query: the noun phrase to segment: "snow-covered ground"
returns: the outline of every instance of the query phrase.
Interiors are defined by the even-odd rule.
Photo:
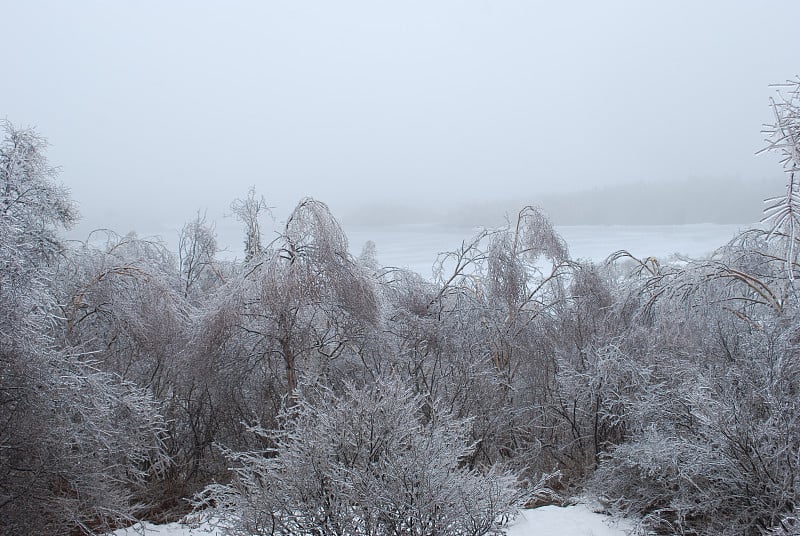
[[[630,521],[617,519],[601,514],[593,512],[587,505],[579,504],[565,507],[548,506],[522,511],[507,532],[508,536],[622,536],[634,533],[634,524]]]
[[[625,520],[617,520],[601,514],[595,513],[586,505],[579,504],[567,507],[547,506],[522,511],[507,532],[508,536],[626,536],[633,533],[633,524]],[[213,536],[222,534],[209,525],[192,528],[176,523],[159,526],[146,523],[115,531],[112,536],[132,536],[136,535],[159,536]]]

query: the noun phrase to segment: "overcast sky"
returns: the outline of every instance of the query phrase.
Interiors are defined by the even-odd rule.
[[[81,207],[84,229],[109,226],[121,232],[177,228],[200,207],[216,219],[253,184],[283,218],[295,202],[307,194],[328,202],[336,212],[349,205],[389,200],[523,198],[528,202],[539,192],[578,190],[616,182],[685,180],[695,177],[758,179],[781,173],[775,157],[753,155],[762,145],[761,124],[770,119],[768,86],[799,73],[797,35],[800,1],[519,1],[193,1],[1,1],[3,50],[0,60],[0,114],[19,126],[33,126],[52,143],[48,155]]]

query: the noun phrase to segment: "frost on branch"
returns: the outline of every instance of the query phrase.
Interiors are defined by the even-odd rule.
[[[776,99],[772,99],[771,103],[775,117],[775,123],[766,126],[764,132],[767,136],[768,145],[763,151],[767,150],[777,152],[788,178],[785,194],[765,200],[767,204],[764,220],[770,224],[771,234],[779,236],[786,244],[786,260],[790,278],[794,280],[794,266],[798,253],[797,242],[800,237],[800,91],[800,77],[777,86],[784,89],[779,91]]]

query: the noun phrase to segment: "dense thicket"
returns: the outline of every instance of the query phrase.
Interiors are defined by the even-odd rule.
[[[56,237],[57,227],[70,225],[78,215],[66,192],[53,181],[54,175],[43,154],[45,142],[30,130],[19,130],[5,122],[5,137],[0,145],[0,329],[0,532],[7,534],[62,534],[76,531],[89,532],[137,515],[151,497],[145,492],[147,479],[163,468],[160,439],[163,425],[154,397],[143,388],[118,376],[112,368],[100,367],[93,357],[56,339],[63,323],[57,305],[59,282],[54,266],[67,255]]]
[[[626,428],[621,442],[602,455],[602,462],[591,478],[591,486],[623,512],[641,515],[649,526],[668,534],[798,534],[798,464],[800,460],[800,362],[797,269],[798,211],[798,169],[800,165],[800,79],[774,104],[775,122],[767,131],[770,149],[779,151],[788,176],[786,195],[773,199],[766,213],[771,230],[744,232],[704,261],[690,261],[678,266],[661,266],[654,262],[639,262],[639,276],[618,283],[627,303],[631,304],[633,325],[620,349],[626,360],[633,359],[635,374],[618,395],[620,409],[610,414]]]
[[[272,450],[265,452],[229,453],[236,466],[236,476],[230,485],[211,485],[198,505],[213,508],[235,534],[291,535],[304,534],[355,536],[446,534],[472,536],[498,532],[517,504],[514,474],[495,469],[484,471],[460,463],[474,448],[468,419],[457,419],[446,409],[427,403],[423,395],[415,394],[399,378],[393,377],[358,386],[347,382],[341,394],[318,384],[306,387],[300,400],[280,413],[281,427],[274,431],[254,430],[276,445]]]
[[[325,204],[306,198],[293,209],[276,241],[263,245],[258,221],[267,205],[253,190],[231,206],[245,226],[243,262],[219,262],[213,226],[200,213],[182,230],[177,253],[159,243],[103,231],[67,249],[56,232],[76,219],[75,209],[44,158],[44,142],[35,133],[5,125],[0,161],[0,533],[94,533],[138,516],[158,520],[177,518],[195,504],[214,510],[236,534],[408,534],[479,535],[494,532],[520,502],[541,500],[542,483],[549,479],[549,498],[589,488],[612,509],[641,518],[645,527],[665,534],[797,534],[800,457],[800,369],[797,270],[800,103],[795,83],[775,105],[776,121],[769,134],[770,148],[780,152],[789,178],[787,192],[769,206],[770,231],[746,231],[706,259],[665,263],[621,253],[598,265],[574,259],[543,213],[527,206],[500,229],[482,231],[437,260],[434,281],[400,268],[382,266],[370,246],[353,258],[344,232]]]

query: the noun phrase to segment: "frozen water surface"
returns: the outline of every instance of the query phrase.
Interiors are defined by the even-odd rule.
[[[691,257],[706,256],[730,240],[738,231],[748,229],[746,225],[692,224],[686,225],[600,226],[590,225],[556,227],[558,231],[566,241],[572,258],[601,262],[616,251],[626,250],[636,257],[666,257],[675,254]],[[465,228],[436,225],[400,225],[394,226],[365,228],[361,227],[346,228],[352,253],[358,256],[367,240],[375,242],[379,264],[383,265],[409,268],[426,277],[431,277],[433,263],[439,253],[454,250],[460,247],[462,242],[472,237],[478,231]]]

